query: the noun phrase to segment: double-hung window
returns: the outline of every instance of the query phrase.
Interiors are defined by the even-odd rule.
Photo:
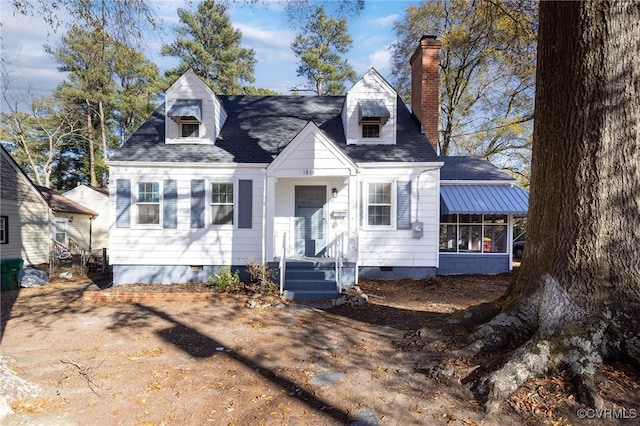
[[[234,212],[234,190],[233,183],[211,183],[211,216],[213,225],[220,225],[233,224]]]
[[[59,242],[65,245],[67,244],[67,228],[66,230],[67,223],[67,219],[58,219],[55,221],[54,234],[54,239]]]
[[[0,216],[0,244],[8,244],[8,216]]]
[[[392,204],[392,185],[389,181],[385,183],[369,183],[368,186],[367,224],[370,226],[391,226]]]
[[[160,187],[159,182],[138,182],[137,211],[137,223],[141,225],[160,225]]]

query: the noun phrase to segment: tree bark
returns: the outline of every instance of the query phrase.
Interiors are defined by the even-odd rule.
[[[108,148],[106,132],[106,122],[103,105],[103,101],[99,101],[99,117],[100,121],[101,137],[103,156],[105,163],[105,165],[108,160]]]
[[[505,296],[496,303],[500,312],[470,335],[469,345],[457,354],[467,356],[503,348],[516,339],[524,342],[501,367],[487,374],[475,383],[474,389],[486,400],[488,410],[495,408],[530,378],[558,369],[568,369],[575,378],[577,395],[584,403],[600,409],[605,405],[594,385],[595,366],[605,359],[622,356],[640,363],[640,259],[636,242],[640,232],[640,55],[640,2],[590,1],[586,2],[541,2],[540,9],[536,103],[526,251],[517,278]]]
[[[96,171],[95,150],[95,146],[93,136],[93,127],[91,118],[90,103],[88,99],[86,100],[87,108],[87,129],[88,135],[87,139],[89,146],[89,158],[90,186],[98,186]]]

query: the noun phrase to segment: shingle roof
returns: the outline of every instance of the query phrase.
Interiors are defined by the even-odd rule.
[[[43,186],[36,186],[36,187],[48,204],[51,209],[55,212],[59,212],[80,214],[84,214],[94,216],[98,216],[98,213],[60,194],[53,190]]]
[[[398,96],[397,145],[347,145],[341,118],[342,107],[345,100],[344,96],[305,97],[301,96],[218,96],[228,115],[220,134],[214,145],[189,144],[165,144],[164,106],[159,107],[152,115],[110,159],[114,161],[184,162],[205,163],[270,163],[309,121],[313,121],[327,136],[355,162],[420,162],[437,161],[437,155],[420,130],[416,120]]]
[[[440,181],[446,181],[515,181],[512,177],[498,168],[487,160],[483,158],[471,156],[442,156],[437,159],[445,163],[440,170]]]

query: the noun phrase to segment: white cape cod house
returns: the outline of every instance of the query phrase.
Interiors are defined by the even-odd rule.
[[[425,36],[412,59],[414,86],[412,114],[393,88],[372,68],[343,96],[225,96],[216,94],[189,70],[168,89],[163,103],[110,160],[110,255],[115,285],[130,283],[177,283],[205,281],[223,265],[241,269],[252,259],[262,264],[287,259],[284,286],[287,297],[301,300],[334,296],[342,285],[352,285],[362,276],[420,278],[438,273],[444,255],[446,265],[461,259],[467,268],[446,267],[446,273],[474,272],[473,267],[487,263],[468,261],[469,256],[495,257],[493,273],[510,270],[511,229],[514,215],[526,215],[526,193],[515,186],[513,180],[486,161],[470,159],[479,167],[474,174],[455,171],[461,162],[438,157],[434,148],[437,136],[439,41]],[[471,194],[459,192],[462,186],[503,187],[500,195],[508,198],[507,204],[477,210],[442,207]],[[476,232],[494,240],[493,245],[461,247],[461,241]],[[440,203],[445,183],[440,179],[443,165],[455,179],[446,184],[457,188],[451,198]],[[441,229],[441,213],[450,221]],[[441,235],[455,242],[449,248]]]

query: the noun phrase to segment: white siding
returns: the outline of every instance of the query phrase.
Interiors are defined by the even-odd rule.
[[[202,123],[200,126],[200,143],[214,143],[226,118],[226,114],[221,104],[215,95],[213,91],[192,72],[188,71],[179,78],[167,91],[165,95],[165,112],[169,110],[176,100],[181,99],[189,99],[202,100]],[[180,128],[175,121],[167,117],[165,124],[167,143],[196,142],[192,139],[180,139]]]
[[[260,168],[242,168],[214,169],[198,168],[192,167],[161,167],[155,168],[111,167],[110,211],[111,217],[116,217],[115,204],[115,182],[119,179],[131,179],[132,199],[136,193],[136,183],[140,181],[156,181],[161,183],[161,198],[162,196],[162,182],[167,179],[177,180],[178,199],[177,204],[177,229],[162,229],[162,217],[159,226],[140,226],[135,224],[136,209],[133,203],[131,210],[132,219],[130,228],[118,228],[112,222],[109,242],[111,263],[117,265],[245,265],[250,258],[261,259],[262,249],[262,226],[264,174]],[[209,182],[233,182],[237,201],[238,180],[253,180],[252,205],[252,229],[237,229],[237,202],[235,206],[235,216],[234,225],[211,226],[209,199],[206,200],[206,226],[202,229],[190,229],[191,197],[191,179],[205,179],[208,192]]]
[[[62,194],[62,195],[92,210],[96,211],[98,215],[93,221],[91,233],[91,248],[94,250],[108,247],[108,238],[110,221],[109,208],[109,198],[103,194],[85,185],[81,185]]]
[[[379,75],[376,71],[371,70],[351,88],[347,94],[345,104],[342,115],[348,144],[396,144],[397,122],[397,95]],[[383,102],[391,114],[390,118],[387,121],[381,128],[381,137],[377,139],[362,138],[362,133],[359,121],[358,108],[358,102],[365,100],[379,100]]]
[[[327,185],[328,195],[325,211],[327,243],[330,245],[339,234],[345,233],[343,249],[349,260],[354,261],[358,256],[359,266],[436,267],[438,258],[439,201],[438,184],[438,170],[423,171],[423,169],[403,168],[387,168],[363,169],[360,175],[347,178],[343,177],[279,178],[275,186],[273,229],[274,258],[281,255],[282,237],[286,232],[288,239],[288,253],[294,253],[294,197],[296,185]],[[397,181],[411,181],[412,194],[411,205],[411,221],[421,221],[424,225],[424,236],[419,239],[413,238],[413,230],[396,230],[395,225],[388,229],[377,229],[366,225],[366,213],[364,206],[358,207],[366,195],[359,192],[358,187],[366,189],[367,182],[390,182],[395,186]],[[333,211],[346,211],[348,217],[337,221],[330,216]],[[331,190],[334,186],[339,191],[335,199],[331,195]],[[392,209],[396,208],[395,200]]]
[[[68,247],[70,247],[70,238],[88,252],[90,244],[91,216],[87,215],[83,215],[75,213],[61,213],[53,212],[51,238],[55,240],[56,226],[56,221],[65,221],[65,228],[67,237],[65,241],[59,241]]]
[[[4,155],[0,155],[2,162],[0,166],[2,184],[1,188],[0,215],[8,217],[8,244],[0,244],[0,254],[2,258],[23,258],[25,265],[47,263],[51,243],[49,223],[49,208],[37,194],[35,189],[26,179],[23,175],[17,173],[10,163],[5,159]]]
[[[411,181],[412,194],[411,201],[411,222],[419,221],[424,223],[424,235],[421,239],[413,238],[413,230],[379,229],[367,226],[365,206],[362,206],[362,217],[357,220],[363,220],[358,233],[359,245],[359,266],[433,267],[437,266],[438,252],[439,209],[438,170],[426,171],[408,168],[403,170],[397,169],[364,169],[361,175],[362,188],[363,192],[359,197],[364,201],[367,194],[367,182],[392,182],[395,188],[396,181]],[[396,208],[395,202],[391,209]]]
[[[332,142],[328,140],[315,124],[311,123],[303,129],[276,159],[269,165],[268,172],[270,176],[283,177],[291,177],[346,176],[355,172],[356,166]]]

